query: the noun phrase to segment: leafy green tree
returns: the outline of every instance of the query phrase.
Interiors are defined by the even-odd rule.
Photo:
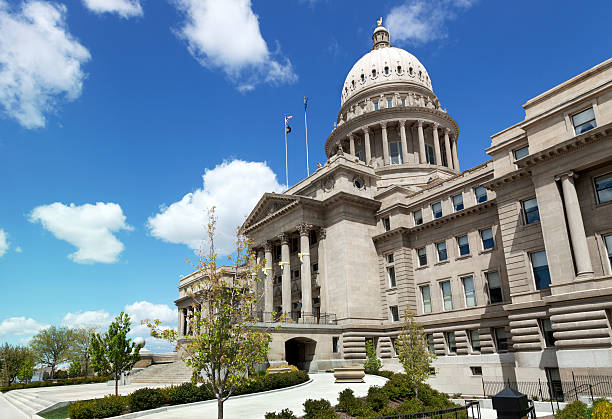
[[[367,338],[365,345],[366,359],[364,363],[364,369],[365,373],[370,374],[375,374],[379,372],[382,367],[382,362],[377,356],[376,350],[374,346],[373,340]]]
[[[17,377],[20,382],[30,382],[34,374],[35,363],[34,362],[33,355],[30,353],[20,366]]]
[[[70,378],[80,377],[82,369],[79,359],[75,359],[70,365],[68,370],[68,374]]]
[[[53,379],[55,375],[55,368],[59,365],[69,361],[71,356],[72,342],[72,330],[60,327],[52,326],[48,328],[40,331],[32,338],[30,345],[35,355],[35,358],[38,363],[51,368],[50,378]]]
[[[0,346],[0,363],[2,366],[2,381],[7,385],[11,385],[18,377],[21,366],[28,360],[32,358],[32,353],[27,347],[5,343],[4,345]]]
[[[124,372],[131,370],[133,366],[140,358],[139,352],[143,345],[136,345],[132,340],[127,337],[131,327],[131,321],[127,313],[121,312],[110,325],[108,331],[102,336],[97,333],[92,333],[90,351],[92,368],[99,374],[111,374],[115,382],[115,395],[118,395],[118,382]]]
[[[235,252],[227,257],[232,265],[230,272],[219,269],[214,243],[216,220],[213,207],[209,213],[208,231],[209,251],[206,256],[202,255],[198,264],[199,279],[191,296],[197,308],[190,322],[190,330],[198,331],[185,343],[181,343],[185,355],[183,359],[193,370],[192,381],[197,381],[202,375],[205,377],[204,384],[217,398],[218,419],[223,419],[223,404],[232,395],[239,385],[250,380],[248,372],[254,370],[256,365],[265,362],[271,338],[268,330],[252,327],[258,319],[253,308],[257,306],[259,296],[257,292],[258,271],[262,266],[256,265],[254,254],[251,250],[251,244],[246,237],[237,231]],[[149,325],[152,336],[165,339],[171,342],[177,342],[179,336],[175,329],[163,328],[159,320],[155,320]]]
[[[73,336],[73,340],[72,351],[75,359],[78,359],[82,367],[84,376],[87,377],[91,369],[90,349],[91,343],[91,335],[98,329],[94,327],[88,328],[80,328],[72,330]]]
[[[427,347],[425,334],[423,328],[418,324],[414,318],[414,313],[407,309],[404,316],[405,318],[401,333],[398,338],[398,357],[408,378],[413,385],[415,390],[416,397],[418,397],[418,384],[422,383],[427,379],[430,374],[431,362],[435,359],[435,355]]]

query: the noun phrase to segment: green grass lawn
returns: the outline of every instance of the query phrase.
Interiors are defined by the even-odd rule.
[[[65,419],[69,417],[68,412],[68,405],[65,406],[51,411],[44,413],[38,415],[46,419]]]

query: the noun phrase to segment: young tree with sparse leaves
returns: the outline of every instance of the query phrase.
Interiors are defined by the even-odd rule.
[[[183,359],[193,370],[192,382],[204,375],[204,385],[208,386],[217,399],[218,411],[218,419],[223,419],[223,404],[233,393],[239,385],[250,379],[248,372],[253,370],[257,364],[265,362],[271,338],[268,330],[252,327],[258,320],[255,310],[260,297],[257,292],[258,270],[263,267],[255,263],[255,256],[250,247],[252,243],[237,230],[236,251],[228,257],[232,265],[231,272],[224,272],[218,268],[214,243],[216,220],[213,207],[209,212],[208,235],[210,249],[208,255],[201,257],[197,268],[201,275],[194,292],[190,294],[196,306],[201,308],[190,321],[190,330],[197,331],[183,347],[185,355]],[[152,336],[174,342],[178,341],[178,332],[173,329],[162,328],[159,319],[149,324]]]
[[[133,365],[140,359],[139,351],[143,347],[134,343],[127,335],[130,331],[131,321],[127,313],[121,312],[110,325],[108,331],[102,336],[97,333],[92,333],[90,350],[91,358],[91,365],[96,372],[101,375],[108,374],[112,375],[115,382],[115,395],[118,395],[118,383],[123,373],[132,369]]]
[[[87,328],[72,329],[73,337],[72,351],[76,360],[78,360],[82,367],[84,376],[87,377],[91,369],[90,362],[90,357],[91,335],[99,328],[93,327]]]
[[[48,328],[40,331],[31,339],[30,346],[35,354],[37,362],[43,365],[51,368],[50,378],[53,379],[55,374],[55,370],[57,366],[70,360],[72,344],[72,330],[60,327],[52,326]]]
[[[431,363],[435,356],[427,347],[425,334],[423,328],[419,326],[414,318],[414,313],[407,309],[404,315],[405,318],[401,333],[398,338],[397,349],[399,359],[409,380],[413,383],[416,397],[418,397],[418,384],[422,383],[427,379],[430,374]]]

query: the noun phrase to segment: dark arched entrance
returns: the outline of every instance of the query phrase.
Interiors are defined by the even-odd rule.
[[[285,342],[285,359],[289,365],[295,365],[298,369],[308,371],[310,367],[310,364],[314,357],[316,346],[316,341],[303,337],[291,338]]]

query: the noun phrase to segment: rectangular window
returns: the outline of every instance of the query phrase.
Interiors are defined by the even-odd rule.
[[[455,213],[464,209],[463,199],[463,195],[461,194],[460,194],[452,197],[452,200]]]
[[[401,143],[399,142],[391,142],[389,143],[389,147],[390,163],[393,164],[402,164],[401,149]]]
[[[450,281],[445,281],[440,283],[443,299],[443,304],[444,310],[452,310],[453,308],[452,295],[451,285]]]
[[[423,312],[426,313],[430,313],[433,311],[432,310],[430,288],[429,284],[425,286],[420,286],[423,304]]]
[[[527,200],[521,202],[525,223],[529,224],[540,221],[539,211],[537,201],[535,197],[531,199]]]
[[[489,303],[492,304],[499,303],[503,302],[503,297],[500,279],[499,277],[499,273],[495,271],[491,272],[486,272],[485,274],[487,282],[487,286],[489,295]]]
[[[299,238],[297,237],[292,237],[290,240],[290,252],[293,253],[298,252],[299,248]]]
[[[499,327],[493,329],[493,333],[497,350],[499,352],[508,350],[508,341],[507,334],[504,327]]]
[[[478,366],[471,366],[470,369],[473,376],[482,376],[482,367]]]
[[[470,343],[473,352],[480,352],[481,348],[480,338],[479,335],[479,331],[475,329],[476,330],[469,330],[468,332],[468,336]]]
[[[431,205],[433,217],[434,219],[441,218],[443,215],[442,210],[442,206],[440,202],[439,202]]]
[[[438,260],[439,262],[447,260],[447,253],[446,242],[444,241],[442,242],[436,243],[436,247],[438,256]]]
[[[313,229],[309,231],[309,243],[311,246],[317,243],[318,239],[317,231]]]
[[[273,259],[276,261],[281,259],[282,250],[280,245],[275,245],[274,248],[274,254]]]
[[[545,341],[546,347],[554,347],[555,345],[555,339],[553,333],[552,323],[550,319],[548,318],[544,318],[546,319],[541,319],[541,324],[542,332]]]
[[[391,228],[390,223],[390,219],[389,217],[385,217],[384,219],[383,217],[383,224],[385,231],[389,231]]]
[[[394,264],[394,256],[391,252],[391,254],[387,254],[385,257],[387,266],[386,265],[386,270],[388,283],[390,288],[395,288],[396,286],[396,280]]]
[[[599,177],[595,179],[595,184],[598,201],[600,204],[612,201],[612,173]]]
[[[551,281],[547,259],[545,250],[544,251],[536,252],[530,254],[531,261],[536,287],[537,290],[550,288]]]
[[[612,270],[612,235],[606,235],[608,236],[604,236],[604,240],[607,252],[609,264],[610,269]]]
[[[312,268],[311,268],[313,273],[318,273],[319,268],[318,263],[319,262],[312,264]]]
[[[435,353],[434,337],[433,334],[427,334],[426,337],[427,345],[428,349],[431,353]]]
[[[433,146],[429,145],[430,144],[425,144],[426,158],[428,164],[436,164],[435,159],[435,154]]]
[[[332,337],[332,352],[334,353],[338,353],[338,349],[339,337]]]
[[[527,146],[520,148],[513,151],[514,159],[515,161],[520,160],[520,159],[529,155],[529,150],[528,146]]]
[[[493,229],[489,228],[480,231],[481,238],[482,242],[483,250],[493,249],[494,247],[494,240],[492,230]]]
[[[374,102],[374,108],[375,112],[377,110],[379,110],[379,106],[378,102]]]
[[[387,99],[387,108],[391,108],[393,107],[393,103],[392,99]]]
[[[389,265],[390,264],[394,263],[394,255],[391,253],[386,255],[386,261]]]
[[[296,279],[300,278],[300,270],[298,269],[293,271],[293,278]]]
[[[398,306],[390,306],[390,309],[393,323],[394,322],[398,322],[399,320],[399,315]]]
[[[456,348],[457,350],[456,343],[455,332],[446,332],[445,334],[448,351],[450,353],[456,353]]]
[[[457,243],[459,251],[459,255],[462,256],[469,255],[470,253],[468,235],[462,235],[464,236],[457,237]]]
[[[417,249],[417,253],[419,264],[419,266],[426,266],[427,264],[427,256],[426,249],[424,246],[423,248]]]
[[[575,129],[576,136],[577,135],[597,127],[595,119],[593,108],[589,108],[572,116],[572,122]]]
[[[360,161],[366,162],[365,161],[365,155],[363,150],[358,150],[357,152],[356,150],[356,155]]]
[[[276,276],[274,279],[274,284],[277,285],[281,284],[282,282],[282,276]]]
[[[413,216],[415,225],[419,225],[423,223],[423,221],[422,210],[419,209],[419,210],[413,212]]]
[[[486,202],[488,198],[487,196],[487,192],[486,188],[482,186],[479,186],[474,189],[477,204],[478,203]]]
[[[463,278],[463,283],[465,296],[466,306],[468,307],[472,307],[476,306],[476,295],[475,293],[473,277],[469,276]]]

